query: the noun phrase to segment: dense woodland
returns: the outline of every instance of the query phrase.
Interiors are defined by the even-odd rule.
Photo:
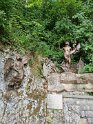
[[[93,0],[0,0],[0,42],[6,45],[10,45],[20,51],[32,51],[42,55],[42,56],[46,56],[50,58],[54,61],[59,65],[60,65],[63,60],[63,52],[62,48],[65,42],[65,41],[69,41],[71,45],[76,42],[80,42],[81,46],[81,50],[77,54],[73,56],[72,61],[74,63],[78,61],[80,57],[81,57],[85,64],[85,66],[83,70],[85,72],[93,72]]]

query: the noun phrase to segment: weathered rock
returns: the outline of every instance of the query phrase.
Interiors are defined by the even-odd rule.
[[[67,83],[65,84],[69,83],[74,84],[72,83],[77,83],[77,78],[75,73],[67,72],[65,73],[61,73],[60,77],[61,75],[60,83]]]
[[[45,111],[43,110],[46,110],[45,99],[46,95],[44,91],[43,84],[45,80],[41,78],[33,76],[31,70],[30,66],[28,65],[22,68],[21,63],[16,63],[16,60],[14,65],[14,62],[13,65],[14,70],[10,71],[6,71],[10,74],[6,75],[6,80],[4,80],[4,65],[6,54],[4,55],[0,53],[0,124],[24,124],[22,123],[29,124],[44,124],[45,122]],[[20,78],[22,79],[21,87],[18,88],[20,89],[13,89],[11,90],[7,89],[7,86],[11,80],[12,79],[18,74],[16,72],[16,75],[14,69],[15,70],[21,73],[21,69],[24,73],[24,78]],[[11,63],[9,59],[8,63],[10,63],[8,65],[6,64],[6,69],[10,69],[7,66],[11,65],[10,62]],[[15,55],[13,60],[15,60]],[[13,79],[16,80],[17,78]],[[19,75],[20,77],[20,74]]]
[[[81,91],[88,92],[92,92],[93,90],[93,76],[92,72],[90,75],[90,73],[82,74],[77,74],[69,72],[64,72],[66,73],[57,74],[59,73],[53,73],[48,76],[48,91],[52,92],[53,91],[57,92],[70,91],[79,91],[83,92]]]
[[[84,63],[81,59],[81,57],[77,65],[78,74],[79,73],[80,73],[84,66]]]
[[[56,70],[55,66],[53,62],[47,58],[44,58],[43,65],[43,76],[47,78],[51,73],[56,72]]]
[[[47,77],[48,83],[48,91],[51,92],[59,92],[64,91],[64,87],[60,82],[60,74],[56,73],[53,73]]]
[[[6,81],[7,79],[9,83],[8,86],[17,86],[18,84],[18,87],[21,83],[23,79],[24,74],[23,70],[23,66],[21,58],[17,56],[17,59],[11,58],[6,59],[6,61],[4,67],[4,78]]]
[[[10,71],[10,67],[11,69],[14,63],[14,60],[12,58],[8,58],[5,62],[4,67],[4,79],[6,80],[7,77]]]
[[[22,57],[22,62],[24,65],[28,63],[29,60],[31,59],[33,55],[30,53],[26,54],[26,55]]]
[[[48,109],[47,112],[48,113],[46,119],[46,124],[65,124],[64,121],[63,117],[64,119],[63,110],[52,109]]]
[[[18,92],[18,95],[15,91],[15,94],[11,93],[11,97],[10,97],[9,101],[6,102],[6,106],[4,106],[2,110],[3,114],[2,112],[3,115],[1,116],[2,120],[1,118],[0,122],[1,120],[1,124],[9,124],[7,123],[11,124],[15,123],[19,124],[22,123],[31,124],[29,123],[34,124],[43,124],[45,120],[43,114],[44,116],[43,109],[44,105],[43,101],[43,97],[42,99],[38,98],[36,96],[35,97],[33,92],[33,98],[31,93],[30,95],[32,96],[26,95],[28,96],[24,96],[22,93]],[[38,93],[37,95],[39,95]],[[1,105],[1,101],[0,103]]]

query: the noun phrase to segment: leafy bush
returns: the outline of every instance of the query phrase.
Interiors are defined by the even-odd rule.
[[[87,64],[89,65],[85,65],[81,72],[83,73],[86,72],[86,73],[89,72],[93,72],[93,64]]]
[[[28,50],[36,52],[38,52],[38,54],[42,54],[49,57],[54,61],[56,61],[58,65],[59,64],[63,61],[63,53],[62,48],[64,44],[65,41],[69,41],[71,44],[75,42],[80,42],[81,46],[81,51],[77,54],[79,55],[75,55],[75,62],[77,61],[80,56],[84,61],[86,65],[83,71],[86,72],[92,72],[93,70],[92,63],[93,65],[93,1],[91,0],[63,0],[65,1],[59,0],[8,0],[1,0],[0,3],[0,42],[12,44],[12,47],[16,47],[19,50]]]

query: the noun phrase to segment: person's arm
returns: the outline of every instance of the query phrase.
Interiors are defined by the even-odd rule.
[[[76,48],[75,48],[69,52],[71,53],[69,54],[72,54],[76,52]]]
[[[78,43],[76,47],[72,50],[70,54],[74,54],[77,53],[80,49],[80,43]]]

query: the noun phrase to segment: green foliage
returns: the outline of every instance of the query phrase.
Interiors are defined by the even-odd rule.
[[[93,92],[88,92],[87,94],[91,96],[93,96]]]
[[[93,72],[93,64],[87,64],[89,65],[85,65],[81,72],[83,73],[86,72],[86,73],[89,72]]]
[[[65,41],[69,41],[70,43],[79,42],[81,43],[81,49],[80,53],[77,54],[79,55],[74,55],[75,57],[75,61],[77,61],[80,56],[84,61],[86,65],[83,71],[86,72],[92,72],[93,70],[93,66],[92,68],[93,62],[93,1],[91,0],[1,0],[0,3],[0,42],[5,43],[11,44],[19,50],[28,50],[38,52],[38,54],[42,54],[42,55],[50,57],[53,61],[56,61],[58,65],[62,62],[63,58],[63,51],[60,49],[62,48]]]
[[[4,41],[4,37],[5,31],[4,32],[5,25],[6,21],[5,23],[6,19],[5,14],[3,10],[0,10],[0,39],[3,39]]]

